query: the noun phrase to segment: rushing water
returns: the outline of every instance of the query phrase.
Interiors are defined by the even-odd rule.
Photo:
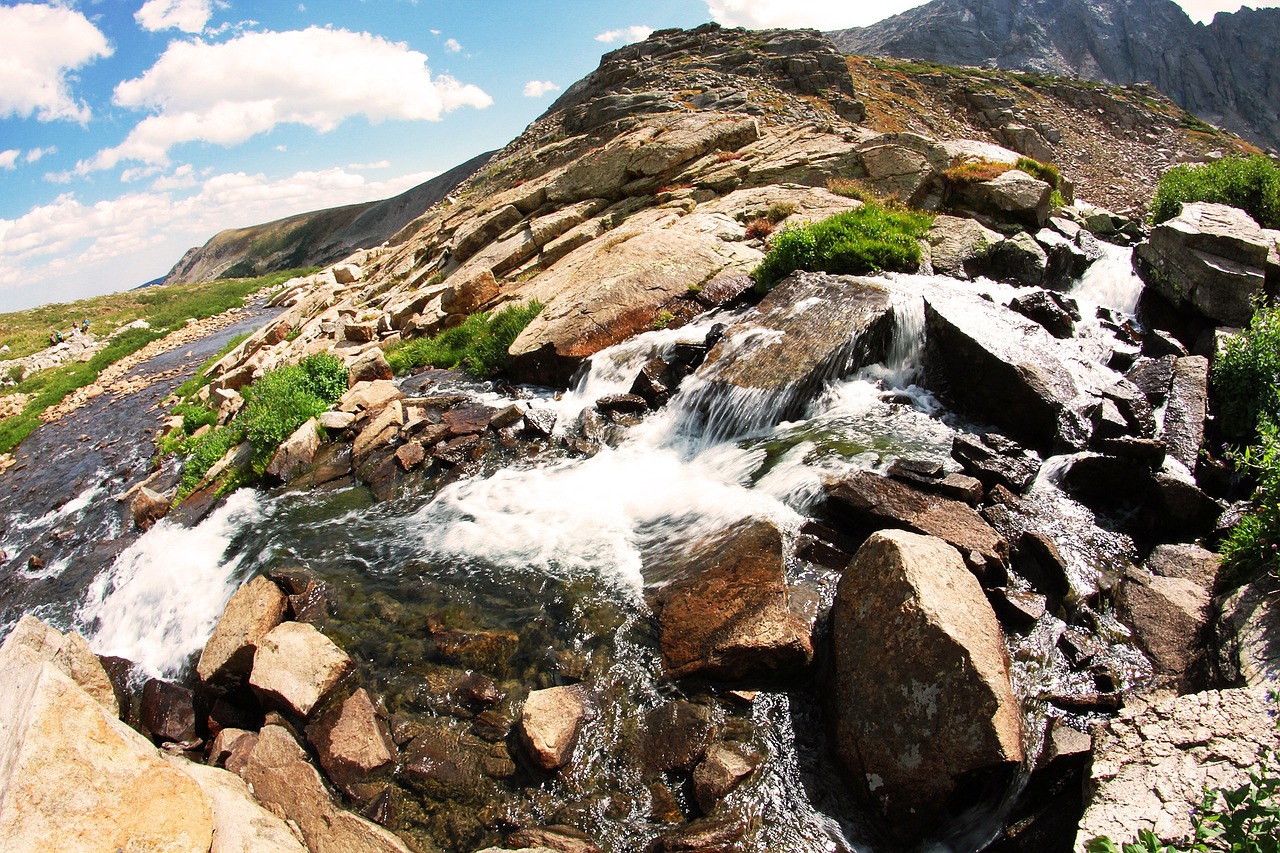
[[[828,477],[857,468],[879,469],[897,457],[932,459],[954,470],[949,451],[954,433],[977,428],[950,414],[919,384],[924,294],[939,287],[1005,303],[1017,291],[1001,285],[895,275],[897,327],[889,358],[854,375],[838,371],[797,420],[776,423],[765,399],[719,399],[719,407],[756,406],[718,441],[689,432],[683,413],[707,400],[695,376],[669,404],[587,459],[553,449],[435,490],[425,485],[376,505],[362,486],[299,492],[240,492],[198,525],[187,529],[163,521],[133,542],[102,546],[125,535],[124,511],[112,505],[127,485],[122,467],[82,462],[71,501],[5,506],[10,585],[0,597],[6,622],[27,610],[87,632],[96,651],[130,658],[148,673],[181,678],[233,590],[248,576],[303,564],[329,586],[332,614],[324,629],[355,657],[366,685],[383,697],[396,725],[437,727],[465,745],[475,739],[449,690],[460,670],[475,668],[491,676],[509,696],[496,712],[509,725],[526,690],[582,680],[592,684],[600,701],[572,765],[549,779],[512,767],[509,774],[478,775],[448,799],[426,800],[402,817],[402,828],[456,850],[468,850],[498,841],[494,824],[565,823],[581,826],[610,851],[638,848],[663,830],[664,813],[689,808],[689,793],[636,763],[639,718],[680,696],[711,707],[721,732],[769,758],[726,804],[748,826],[751,849],[801,851],[865,850],[878,847],[839,779],[812,687],[768,688],[744,702],[711,685],[664,683],[646,593],[647,558],[671,540],[695,538],[751,519],[768,518],[789,538],[797,533]],[[701,341],[715,323],[732,323],[737,315],[711,314],[682,329],[649,332],[594,356],[574,389],[557,396],[543,389],[524,389],[524,406],[555,409],[564,426],[601,396],[627,391],[641,364],[679,344]],[[1105,565],[1127,556],[1127,539],[1107,531],[1044,476],[1027,498],[1067,560],[1075,595],[1091,594]],[[1048,617],[1032,635],[1012,641],[1016,685],[1036,726],[1045,711],[1042,694],[1080,688],[1054,648],[1065,624]],[[795,561],[787,567],[797,603],[813,617],[824,611],[835,593],[836,573]],[[1092,299],[1131,309],[1132,283],[1114,266],[1104,287],[1100,262],[1082,285]],[[23,566],[34,544],[72,530],[40,570]],[[457,652],[432,639],[440,627],[480,641]],[[948,849],[971,849],[992,833],[989,822],[949,843]],[[480,401],[500,398],[486,386],[468,386]],[[108,446],[129,441],[123,432],[98,439]],[[744,339],[741,346],[778,343]]]

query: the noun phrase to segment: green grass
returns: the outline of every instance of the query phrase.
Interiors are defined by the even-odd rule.
[[[1159,223],[1177,216],[1183,203],[1208,202],[1224,204],[1242,209],[1264,228],[1280,228],[1280,168],[1264,156],[1232,157],[1205,164],[1176,166],[1161,176],[1151,204],[1152,222]]]
[[[926,234],[933,220],[932,215],[911,210],[892,210],[878,204],[866,204],[859,209],[839,214],[816,223],[784,229],[774,235],[770,250],[763,261],[751,274],[758,287],[767,289],[796,270],[845,274],[861,274],[880,271],[914,271],[920,267],[921,251],[918,240]]]
[[[1023,156],[1019,158],[1014,165],[1015,168],[1028,174],[1046,183],[1055,190],[1059,190],[1061,186],[1061,176],[1057,167],[1051,164],[1041,162],[1032,158]]]
[[[509,348],[523,330],[544,307],[540,302],[508,306],[495,313],[485,312],[469,316],[462,324],[433,336],[409,341],[390,349],[387,354],[388,362],[397,374],[427,366],[448,369],[461,367],[479,377],[491,376],[504,369],[509,361]]]

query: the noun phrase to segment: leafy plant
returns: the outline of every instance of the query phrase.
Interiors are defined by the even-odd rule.
[[[1258,305],[1248,327],[1239,335],[1228,339],[1212,368],[1211,377],[1215,415],[1219,427],[1227,438],[1236,441],[1252,442],[1263,415],[1280,424],[1280,331],[1280,308]]]
[[[1264,228],[1280,228],[1280,167],[1264,156],[1249,157],[1230,157],[1206,164],[1177,166],[1162,174],[1151,204],[1152,220],[1157,223],[1173,218],[1180,212],[1182,204],[1189,202],[1212,202],[1241,208]]]
[[[767,289],[797,269],[841,274],[860,274],[878,271],[913,271],[919,268],[921,251],[918,240],[926,234],[934,218],[929,214],[906,210],[891,210],[879,204],[866,204],[860,208],[807,225],[786,228],[775,234],[768,255],[751,274],[758,287]]]
[[[1253,576],[1262,567],[1280,562],[1280,429],[1268,414],[1259,423],[1260,442],[1238,451],[1237,466],[1242,472],[1252,476],[1256,482],[1252,511],[1244,515],[1228,534],[1218,550],[1222,559],[1224,583],[1242,582]]]
[[[749,222],[746,227],[745,235],[747,239],[765,239],[773,233],[775,225],[764,218],[757,218]]]
[[[387,354],[388,361],[395,372],[399,373],[425,366],[449,369],[462,367],[479,377],[487,377],[505,368],[509,361],[509,348],[523,330],[543,308],[542,303],[536,301],[508,306],[493,314],[486,312],[471,315],[460,325],[430,337],[415,339],[392,348]]]
[[[654,330],[662,330],[667,328],[674,319],[674,314],[668,310],[662,310],[654,318],[651,325]]]
[[[1086,843],[1086,853],[1201,853],[1208,851],[1231,851],[1235,853],[1276,853],[1280,848],[1280,773],[1274,750],[1265,747],[1260,755],[1258,770],[1249,773],[1249,782],[1234,789],[1214,789],[1206,791],[1199,807],[1194,810],[1192,817],[1193,833],[1189,840],[1174,842],[1158,839],[1150,829],[1140,831],[1136,842],[1118,845],[1106,836],[1095,837]],[[1273,703],[1276,698],[1274,691],[1268,698]]]

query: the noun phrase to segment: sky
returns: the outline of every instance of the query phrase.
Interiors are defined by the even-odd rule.
[[[565,88],[594,69],[604,53],[665,27],[692,27],[712,19],[727,26],[844,28],[865,25],[920,4],[918,0],[660,0],[640,4],[616,0],[184,0],[0,0],[0,312],[132,288],[164,275],[188,248],[202,244],[220,230],[257,224],[295,213],[393,196],[481,152],[503,146],[543,112]],[[1219,0],[1183,0],[1180,4],[1199,21],[1240,6]]]

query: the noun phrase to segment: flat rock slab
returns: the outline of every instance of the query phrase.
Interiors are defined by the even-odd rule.
[[[893,330],[893,298],[883,283],[869,278],[798,272],[781,282],[762,300],[753,313],[728,329],[693,378],[700,408],[707,419],[705,430],[714,441],[754,432],[798,415],[824,382],[885,358]]]
[[[341,649],[311,625],[298,622],[285,622],[270,631],[258,643],[250,676],[250,684],[260,696],[304,716],[353,668],[352,660]]]
[[[906,844],[932,831],[960,786],[978,784],[978,772],[1010,781],[1023,758],[1021,712],[1010,683],[1007,658],[1000,626],[980,587],[954,548],[937,538],[901,531],[883,531],[866,540],[840,581],[833,610],[834,696],[837,756],[855,774],[887,820],[891,831]]]
[[[696,676],[728,680],[793,673],[806,667],[814,655],[808,624],[789,608],[780,533],[770,522],[746,521],[734,528],[675,546],[658,554],[646,554],[646,580],[653,579],[658,569],[673,579],[648,596],[658,618],[660,651],[668,678]]]
[[[1123,710],[1117,718],[1094,730],[1094,756],[1087,786],[1087,805],[1074,846],[1078,851],[1095,836],[1106,835],[1118,842],[1132,840],[1141,829],[1151,829],[1159,838],[1182,838],[1191,834],[1191,810],[1200,805],[1206,788],[1234,789],[1247,782],[1249,770],[1256,770],[1261,749],[1280,747],[1280,737],[1271,715],[1275,708],[1263,688],[1243,688],[1179,696],[1140,710]]]

